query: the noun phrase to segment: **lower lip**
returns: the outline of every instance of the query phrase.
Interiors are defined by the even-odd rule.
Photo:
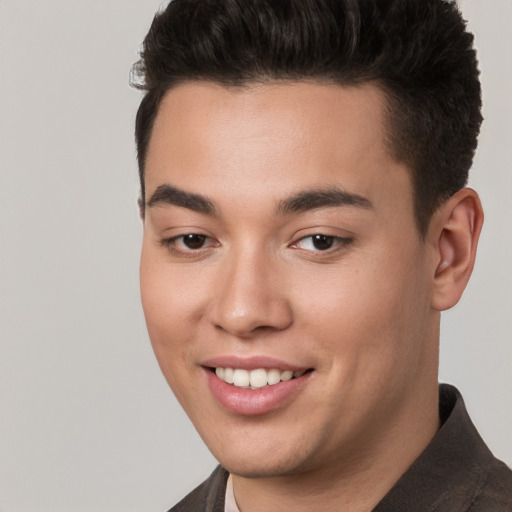
[[[212,393],[224,408],[236,414],[249,415],[259,415],[267,413],[289,404],[310,378],[312,372],[308,372],[299,377],[273,385],[253,390],[234,386],[225,382],[220,379],[209,369],[205,369],[209,387]]]

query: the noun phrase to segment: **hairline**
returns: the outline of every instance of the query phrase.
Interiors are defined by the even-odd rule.
[[[441,198],[436,208],[431,212],[426,220],[421,214],[415,175],[417,163],[406,157],[403,153],[396,128],[399,104],[395,91],[381,79],[367,76],[342,76],[334,77],[318,75],[314,76],[277,76],[261,74],[249,77],[224,79],[217,77],[202,76],[182,77],[160,87],[147,91],[146,96],[151,95],[158,101],[148,129],[144,148],[144,158],[139,168],[141,191],[139,205],[145,208],[145,174],[146,160],[155,122],[161,109],[162,104],[168,94],[181,85],[205,83],[218,85],[227,89],[244,91],[262,86],[303,84],[333,85],[343,88],[356,88],[370,84],[383,94],[383,136],[382,140],[383,146],[396,162],[405,163],[411,184],[413,205],[413,212],[418,233],[421,240],[425,240],[430,221],[435,211],[447,198]]]

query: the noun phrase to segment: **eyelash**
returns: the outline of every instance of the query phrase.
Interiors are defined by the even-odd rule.
[[[204,235],[200,233],[184,233],[186,234],[178,235],[173,237],[162,239],[160,242],[160,244],[172,253],[179,256],[192,257],[196,257],[200,254],[205,254],[205,251],[208,251],[214,247],[218,247],[220,244],[215,241],[213,247],[200,247],[196,249],[188,248],[184,248],[182,249],[177,247],[177,243],[181,240],[182,241],[187,237],[199,237],[206,241],[208,240],[213,241],[211,237]]]
[[[210,237],[199,233],[186,233],[184,234],[160,240],[160,244],[172,253],[178,256],[191,257],[197,257],[201,255],[205,255],[213,249],[221,245]],[[301,238],[289,246],[294,249],[300,250],[317,255],[332,255],[347,249],[354,240],[350,238],[331,235],[327,235],[323,233],[312,233]],[[314,237],[322,237],[331,241],[333,245],[324,250],[320,249],[306,249],[299,247],[299,244],[307,240],[311,240],[310,244],[314,245]],[[209,247],[187,248],[179,248],[177,245],[181,239],[182,243],[186,237],[199,237],[204,242],[210,241],[211,245]]]
[[[317,248],[317,250],[310,249],[301,249],[309,252],[327,255],[331,255],[339,252],[344,250],[349,247],[353,240],[352,238],[336,236],[334,235],[327,235],[323,233],[312,233],[314,234],[307,235],[301,238],[296,242],[295,242],[289,247],[295,248],[301,250],[298,246],[301,242],[310,239],[313,246],[315,237],[322,237],[326,239],[330,239],[333,243],[333,246],[323,250]]]

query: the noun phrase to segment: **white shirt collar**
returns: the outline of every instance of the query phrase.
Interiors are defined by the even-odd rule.
[[[233,487],[233,483],[231,474],[230,474],[227,481],[224,512],[240,512],[236,502]]]

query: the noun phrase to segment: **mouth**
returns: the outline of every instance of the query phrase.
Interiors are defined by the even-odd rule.
[[[246,415],[251,416],[264,414],[291,406],[301,394],[303,390],[308,387],[315,369],[271,357],[257,355],[245,358],[229,355],[222,355],[201,362],[207,384],[213,398],[226,410],[237,415]]]
[[[274,386],[282,382],[285,382],[302,377],[303,375],[312,371],[312,369],[294,370],[274,368],[258,368],[250,370],[240,368],[222,367],[210,367],[209,370],[214,373],[219,379],[228,384],[238,388],[249,389],[254,390]]]

